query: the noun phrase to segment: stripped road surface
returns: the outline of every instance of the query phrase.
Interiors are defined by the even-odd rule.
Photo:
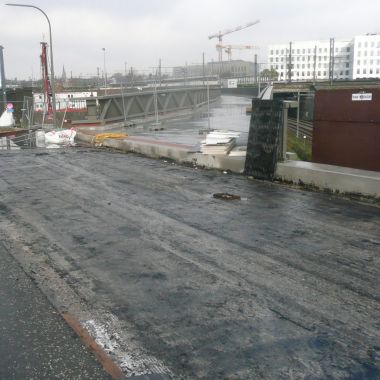
[[[242,176],[181,166],[165,161],[158,161],[133,155],[78,148],[71,150],[30,151],[0,153],[0,238],[25,269],[34,271],[41,287],[60,311],[73,313],[88,331],[118,363],[127,376],[153,373],[177,379],[348,379],[380,379],[380,208],[327,195],[307,192],[275,184],[250,180]],[[213,194],[222,192],[239,195],[241,200],[214,199]]]

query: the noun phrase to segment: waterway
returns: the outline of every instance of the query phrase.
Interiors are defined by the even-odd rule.
[[[250,119],[250,115],[246,113],[246,108],[251,105],[251,98],[247,97],[231,96],[223,95],[215,102],[211,103],[208,111],[207,106],[203,107],[195,112],[188,115],[160,121],[158,126],[151,123],[121,130],[131,136],[145,136],[154,139],[170,142],[179,143],[195,146],[199,145],[209,130],[223,130],[236,131],[240,132],[240,136],[236,142],[236,146],[246,146],[249,128]],[[0,141],[0,150],[9,149],[18,151],[21,147],[13,143],[7,145],[6,139]],[[51,145],[45,145],[42,141],[38,141],[37,147],[42,148],[59,148],[63,146]],[[24,148],[29,147],[26,144]]]
[[[230,96],[223,95],[215,102],[210,104],[209,117],[207,107],[203,107],[200,111],[188,116],[163,121],[157,126],[152,124],[148,124],[131,129],[128,129],[127,134],[135,136],[147,136],[154,139],[191,145],[195,145],[204,139],[205,135],[209,129],[236,131],[242,133],[237,141],[237,145],[241,146],[246,145],[248,135],[250,119],[250,115],[246,113],[246,108],[251,105],[251,98],[246,97]],[[162,128],[162,130],[153,130]]]

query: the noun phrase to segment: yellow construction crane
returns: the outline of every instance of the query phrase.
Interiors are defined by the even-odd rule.
[[[231,29],[227,29],[223,31],[220,31],[208,37],[209,39],[218,38],[219,45],[222,45],[223,40],[223,36],[230,34],[234,32],[239,31],[257,24],[261,21],[260,20],[256,20],[235,28]],[[219,62],[222,62],[222,53],[223,49],[217,47],[218,53]]]
[[[232,50],[238,50],[253,49],[257,49],[259,48],[253,45],[227,45],[217,44],[216,47],[219,52],[220,49],[224,49],[228,56],[229,61],[231,61],[232,57]]]

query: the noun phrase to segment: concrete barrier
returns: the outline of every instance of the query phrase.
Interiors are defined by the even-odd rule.
[[[275,178],[285,181],[290,181],[299,185],[299,183],[312,186],[324,190],[335,192],[350,194],[360,194],[365,196],[380,197],[380,173],[376,172],[330,165],[313,163],[300,161],[287,161],[282,163],[278,163]]]

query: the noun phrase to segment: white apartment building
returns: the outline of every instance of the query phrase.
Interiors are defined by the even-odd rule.
[[[291,61],[291,81],[329,80],[331,71],[333,71],[333,80],[347,80],[363,78],[380,78],[380,35],[377,34],[373,35],[356,36],[351,40],[342,39],[333,39],[333,46],[330,45],[330,40],[320,40],[292,42]],[[270,68],[276,70],[279,74],[278,81],[285,81],[289,80],[289,65],[290,53],[289,55],[290,44],[277,44],[268,46],[268,60]],[[334,49],[331,55],[330,49]]]
[[[380,78],[380,34],[375,34],[371,35],[369,34],[364,36],[355,36],[353,41],[354,49],[353,74],[353,79],[366,78]]]

